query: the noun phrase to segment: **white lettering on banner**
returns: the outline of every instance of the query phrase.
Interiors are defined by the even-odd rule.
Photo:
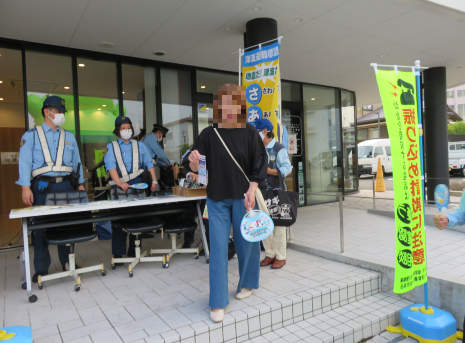
[[[261,54],[262,53],[258,52],[256,53],[255,54],[255,60],[257,61],[261,60]]]
[[[262,50],[261,53],[261,58],[263,59],[267,59],[268,57],[268,55],[267,50]]]
[[[270,58],[274,57],[273,49],[268,49],[268,58]]]
[[[250,99],[250,100],[255,101],[259,100],[258,99],[258,91],[259,89],[255,87],[253,87],[250,91],[249,95]]]
[[[259,120],[259,117],[258,110],[254,109],[253,109],[249,111],[249,115],[248,120],[250,122],[255,122],[258,118]]]
[[[271,112],[269,111],[264,111],[263,114],[263,118],[266,119],[271,117]]]
[[[246,55],[245,58],[245,63],[250,63],[251,57],[250,55]]]
[[[255,54],[251,54],[250,57],[250,62],[255,62],[256,61],[255,56]]]
[[[274,56],[278,56],[279,54],[279,48],[277,47],[275,47],[273,48]]]

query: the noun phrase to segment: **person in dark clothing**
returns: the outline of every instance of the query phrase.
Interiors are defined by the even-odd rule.
[[[253,125],[246,123],[247,113],[245,94],[238,86],[229,84],[222,86],[214,103],[214,125],[204,129],[196,140],[188,157],[189,163],[184,165],[191,171],[198,172],[201,155],[205,157],[208,174],[207,197],[207,204],[211,228],[210,233],[210,297],[209,304],[211,308],[210,317],[215,322],[221,322],[224,318],[224,308],[229,304],[228,289],[228,254],[229,236],[232,223],[235,246],[238,258],[240,279],[238,284],[236,299],[243,299],[251,295],[253,289],[259,288],[260,256],[259,242],[250,242],[245,240],[240,233],[240,225],[246,211],[255,208],[255,192],[259,183],[265,179],[267,170],[267,160],[264,146],[261,141],[257,131]],[[239,165],[238,167],[229,154],[228,149]],[[241,169],[248,175],[246,179]]]

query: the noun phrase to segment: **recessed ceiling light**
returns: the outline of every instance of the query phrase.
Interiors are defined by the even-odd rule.
[[[387,54],[381,54],[380,56],[379,54],[379,58],[383,58],[389,55]]]
[[[124,90],[122,93],[123,94],[125,94]]]
[[[0,97],[0,101],[3,101],[5,99],[1,98]]]
[[[2,81],[0,81],[0,84],[4,82]]]
[[[211,108],[207,107],[206,107],[207,110]]]
[[[99,112],[101,109],[102,108],[98,108]]]
[[[106,107],[106,105],[101,105],[104,107]]]
[[[232,27],[227,27],[226,26],[225,31],[231,31],[232,29]]]
[[[153,54],[157,56],[163,56],[166,54],[163,52],[154,52]]]
[[[100,42],[99,44],[101,47],[110,48],[114,47],[114,43],[110,42]]]
[[[206,86],[202,86],[199,88],[204,89],[206,88]]]
[[[299,18],[297,18],[293,21],[297,23],[298,23],[303,21],[303,19]]]
[[[253,7],[253,10],[258,11],[262,9],[260,6],[255,6],[257,7]]]
[[[69,89],[71,87],[65,86],[64,89]]]
[[[85,64],[78,64],[79,67],[85,67]]]
[[[316,99],[315,98],[311,98],[312,101]]]

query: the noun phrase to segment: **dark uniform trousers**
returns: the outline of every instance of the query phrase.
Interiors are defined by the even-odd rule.
[[[51,264],[51,260],[47,242],[44,237],[45,229],[34,230],[34,267],[36,272],[41,271],[39,272],[47,271]],[[31,181],[31,188],[34,199],[33,206],[45,205],[45,201],[47,193],[63,191],[74,190],[69,180],[59,183],[49,183],[48,191],[43,193],[38,190],[38,180],[37,178]],[[57,245],[59,260],[63,267],[69,262],[69,256],[70,250],[69,246],[63,245]]]
[[[113,255],[119,255],[121,256],[126,255],[126,245],[128,233],[121,228],[112,227],[112,251]],[[130,234],[129,237],[129,241],[128,254],[134,254],[135,250],[135,235]],[[131,185],[143,182],[142,181],[141,177],[139,177],[127,182],[130,186]],[[139,235],[140,246],[142,249],[142,239]],[[151,187],[151,185],[148,186]],[[116,187],[118,186],[113,186]]]
[[[195,230],[187,232],[184,233],[184,242],[188,243],[192,243],[194,242]],[[209,220],[207,219],[202,219],[204,225],[207,241],[208,246],[209,244]],[[186,213],[186,219],[188,220],[195,221],[195,220],[198,216],[197,211],[193,211],[195,212]],[[200,208],[201,212],[202,216],[206,205],[206,200],[204,199],[205,200],[201,200]]]

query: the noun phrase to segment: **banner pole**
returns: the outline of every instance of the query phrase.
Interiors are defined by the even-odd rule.
[[[418,121],[418,125],[420,132],[420,152],[421,172],[422,178],[423,200],[423,209],[425,206],[425,182],[424,177],[425,173],[424,168],[424,162],[423,145],[424,137],[422,123],[422,96],[420,80],[420,61],[416,59],[415,64],[416,75],[417,95],[417,105]],[[425,309],[427,310],[429,309],[428,298],[428,285],[427,281],[424,285],[425,303]],[[423,212],[423,223],[424,221],[424,210]],[[426,230],[425,233],[426,236]],[[427,266],[427,260],[426,263]]]
[[[241,60],[242,58],[241,53],[241,49],[239,49],[239,68],[238,75],[239,73],[238,79],[239,77],[239,86],[241,86],[242,77],[241,76]]]

